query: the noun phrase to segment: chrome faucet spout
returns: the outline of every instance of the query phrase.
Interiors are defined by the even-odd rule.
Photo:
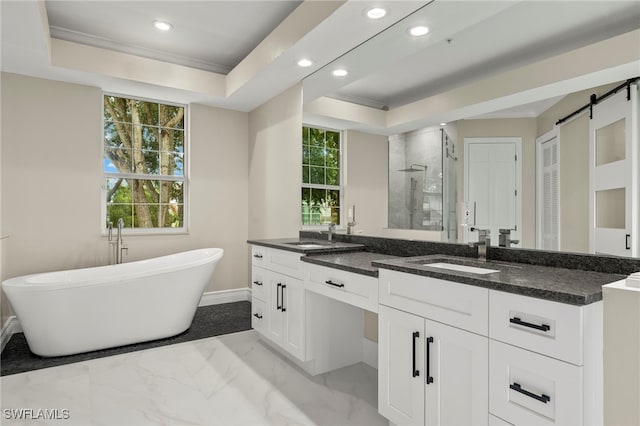
[[[352,210],[352,220],[347,223],[347,234],[352,234],[353,232],[353,227],[357,224],[356,219],[356,207],[357,206],[353,205]]]
[[[123,253],[128,253],[128,248],[124,246],[124,243],[122,237],[122,230],[124,226],[124,222],[122,218],[119,218],[117,222],[116,250],[115,256],[116,260],[116,264],[122,263],[123,259],[122,260]]]
[[[331,242],[333,241],[333,234],[335,233],[336,227],[335,223],[330,223],[328,226],[328,241]]]
[[[473,227],[469,231],[478,231],[479,235],[478,246],[477,244],[478,250],[478,259],[482,261],[486,261],[487,250],[487,246],[490,246],[491,242],[490,229],[481,229]]]

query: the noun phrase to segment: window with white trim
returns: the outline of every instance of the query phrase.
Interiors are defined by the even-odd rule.
[[[104,176],[103,223],[106,228],[110,222],[115,227],[119,219],[123,219],[125,229],[169,231],[186,231],[187,180],[186,148],[187,142],[185,122],[186,106],[155,101],[105,94],[103,102],[103,170]]]
[[[329,223],[341,224],[342,176],[341,157],[342,149],[341,132],[328,129],[304,126],[302,130],[302,173],[301,204],[302,226],[311,227]]]

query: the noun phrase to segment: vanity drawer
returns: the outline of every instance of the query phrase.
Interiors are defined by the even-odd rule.
[[[488,289],[449,281],[384,269],[380,269],[379,276],[379,299],[382,304],[486,336],[488,332]]]
[[[251,255],[252,265],[265,267],[268,261],[268,257],[266,254],[269,249],[261,246],[252,245],[252,250]]]
[[[252,291],[252,298],[262,300],[260,301],[266,302],[266,298],[267,292],[266,287],[268,283],[268,271],[262,268],[253,265],[252,270],[252,281],[251,285]]]
[[[490,338],[501,341],[562,360],[577,365],[583,365],[583,311],[582,307],[497,291],[491,290],[489,294],[489,334]]]
[[[266,326],[267,320],[266,315],[267,315],[265,302],[254,298],[252,300],[252,315],[251,320],[252,328],[264,335],[266,331]]]
[[[300,259],[302,254],[285,250],[276,249],[253,245],[252,248],[252,265],[261,267],[267,269],[295,278],[302,279],[303,277],[302,263]]]
[[[378,312],[378,281],[376,278],[323,266],[305,263],[305,268],[307,272],[307,290],[341,301],[345,303],[365,309],[372,312]]]
[[[511,426],[511,423],[509,423],[491,414],[489,414],[489,426]]]
[[[582,367],[573,365],[500,342],[490,340],[489,351],[489,412],[514,425],[577,425],[583,423],[583,382]]]

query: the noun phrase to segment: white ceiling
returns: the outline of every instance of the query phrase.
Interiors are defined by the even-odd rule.
[[[327,96],[374,107],[386,106],[393,108],[520,66],[606,39],[640,27],[640,1],[606,1],[438,1],[423,8],[385,32],[380,41],[372,40],[368,43],[369,54],[375,54],[391,44],[406,42],[409,37],[406,30],[413,23],[424,23],[433,30],[425,38],[421,48],[391,62],[382,61],[352,81],[345,80],[342,85],[329,92]],[[366,62],[356,50],[339,59],[346,65]],[[381,47],[372,47],[375,42]]]
[[[74,1],[48,0],[45,4],[52,37],[152,58],[226,74],[245,57],[303,1],[208,1]],[[168,20],[174,27],[172,31],[164,33],[152,27],[152,20]]]
[[[604,0],[563,1],[511,0],[487,1],[440,0],[434,1],[365,0],[309,2],[276,0],[246,1],[182,0],[138,1],[48,0],[43,4],[37,0],[2,0],[2,71],[96,86],[107,91],[187,103],[192,102],[246,111],[250,111],[304,78],[305,102],[325,95],[379,108],[387,106],[392,108],[538,60],[635,29],[640,28],[640,2]],[[52,40],[70,40],[69,48],[86,45],[156,60],[153,65],[176,64],[205,71],[201,75],[223,86],[215,90],[210,83],[200,90],[180,79],[146,81],[127,75],[131,57],[124,57],[116,68],[82,65],[83,57],[53,65],[56,45]],[[505,116],[532,116],[556,101],[552,99],[499,113]],[[405,30],[411,22],[425,23],[432,29],[428,36],[412,41]],[[378,21],[368,20],[363,13],[374,4],[389,8],[389,15]],[[162,34],[150,26],[154,19],[166,19],[174,25],[174,31]],[[327,72],[339,64],[351,71],[347,78],[336,79]],[[313,58],[315,65],[304,70],[295,65],[302,56]],[[107,51],[94,50],[96,56]],[[171,68],[171,73],[185,71]]]

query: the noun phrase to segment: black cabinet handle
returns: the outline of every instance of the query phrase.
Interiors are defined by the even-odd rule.
[[[630,240],[631,236],[630,234],[626,234],[625,239],[625,249],[631,249]]]
[[[285,295],[284,290],[286,289],[286,285],[284,283],[281,288],[282,296],[281,294],[282,298],[281,304],[282,302],[281,311],[284,312],[286,311],[285,304]]]
[[[255,313],[254,316],[255,317],[259,319],[262,319],[263,317],[263,316],[257,313]]]
[[[277,288],[276,293],[277,299],[276,304],[277,310],[281,310],[282,308],[280,300],[280,293],[282,285],[281,283],[277,283]]]
[[[254,254],[253,257],[256,258],[261,259],[264,257],[260,254]]]
[[[253,281],[253,285],[254,284],[258,286],[262,286],[264,284],[261,282],[257,281]]]
[[[342,283],[334,283],[334,282],[330,280],[328,280],[324,283],[334,286],[339,287],[341,288],[346,286]]]
[[[412,366],[412,375],[414,378],[418,376],[419,376],[419,370],[416,369],[416,341],[419,337],[419,332],[413,332],[412,347],[412,359],[413,357]]]
[[[433,378],[430,374],[430,344],[434,342],[434,338],[429,336],[426,340],[426,356],[427,360],[426,371],[427,378],[426,379],[426,384],[430,384],[434,382]]]
[[[512,323],[523,326],[531,328],[538,330],[545,331],[545,332],[550,330],[550,326],[546,324],[542,324],[540,325],[522,321],[519,317],[509,318],[510,323]]]
[[[550,401],[550,397],[544,394],[538,395],[526,390],[521,387],[521,385],[516,382],[515,382],[508,387],[513,390],[523,394],[546,404]]]

